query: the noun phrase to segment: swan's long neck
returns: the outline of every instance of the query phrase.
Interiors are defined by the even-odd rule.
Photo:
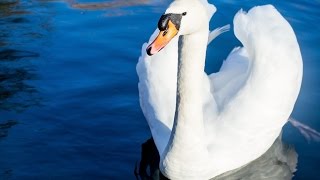
[[[202,31],[189,35],[181,36],[179,42],[179,58],[178,63],[177,86],[176,107],[175,118],[170,139],[165,151],[161,158],[161,164],[162,172],[169,176],[170,178],[175,179],[175,175],[178,171],[187,172],[194,175],[204,174],[206,170],[203,169],[203,164],[207,159],[207,147],[205,137],[203,118],[203,84],[205,59],[208,36],[208,31]],[[181,162],[185,162],[186,166],[184,168]],[[195,166],[190,167],[190,163]],[[198,167],[202,167],[201,169],[196,168]]]
[[[204,141],[198,137],[204,132],[203,119],[203,107],[202,91],[203,84],[202,86],[204,72],[204,68],[206,49],[206,42],[201,42],[201,33],[197,34],[187,35],[181,37],[179,45],[180,46],[179,51],[177,83],[176,109],[174,122],[172,136],[178,136],[180,132],[184,135],[188,135],[193,134],[197,136],[191,136],[187,138],[179,138],[179,141],[187,141],[183,143],[192,145],[194,143],[199,144],[196,142],[192,142],[192,140],[199,141]]]

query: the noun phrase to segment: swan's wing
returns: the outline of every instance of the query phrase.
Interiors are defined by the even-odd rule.
[[[213,95],[219,108],[218,118],[212,121],[212,129],[215,133],[214,141],[211,142],[211,148],[214,148],[217,157],[224,157],[224,159],[219,159],[227,164],[235,164],[234,159],[240,164],[251,160],[260,155],[268,149],[279,134],[283,126],[286,122],[292,111],[299,92],[302,78],[302,61],[299,46],[295,35],[290,25],[272,5],[254,7],[247,13],[241,11],[234,17],[234,29],[236,37],[240,40],[244,47],[235,49],[229,56],[223,65],[220,72],[210,76]],[[236,148],[230,148],[231,143]],[[254,145],[255,151],[250,150]]]
[[[222,110],[224,105],[226,104],[236,95],[239,90],[243,86],[247,79],[248,74],[247,73],[249,66],[249,62],[248,55],[245,48],[237,47],[232,51],[222,65],[219,72],[211,74],[209,77],[211,81],[211,92],[214,96],[216,102],[219,108],[218,109]]]
[[[272,5],[259,6],[252,9],[247,13],[242,11],[238,12],[234,19],[234,29],[236,37],[241,41],[244,47],[235,48],[224,62],[219,72],[210,75],[212,90],[218,105],[221,113],[228,110],[226,108],[234,103],[251,102],[238,108],[244,111],[254,107],[249,103],[258,103],[267,106],[263,108],[259,105],[259,109],[265,109],[270,106],[275,106],[278,102],[279,108],[283,108],[285,112],[291,111],[299,91],[302,77],[302,61],[299,46],[297,42],[296,37],[290,25]],[[279,97],[284,102],[280,104]],[[245,97],[247,99],[242,101]]]
[[[176,36],[167,46],[158,53],[152,56],[147,56],[146,51],[147,43],[144,44],[142,48],[141,56],[137,65],[137,73],[139,77],[139,81],[138,88],[139,86],[140,105],[145,117],[146,118],[156,145],[160,154],[162,153],[169,139],[173,123],[175,110],[177,71],[178,49],[178,39]],[[157,29],[150,39],[148,45],[155,37],[159,31]]]

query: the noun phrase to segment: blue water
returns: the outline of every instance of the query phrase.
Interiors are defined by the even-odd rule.
[[[137,85],[138,81],[135,68],[141,50],[141,46],[155,29],[158,19],[170,1],[143,0],[91,1],[99,3],[88,6],[89,0],[74,1],[42,0],[0,0],[0,179],[134,179],[133,171],[135,163],[140,157],[140,144],[150,137],[150,132],[139,106]],[[211,23],[211,28],[231,23],[234,15],[240,8],[247,10],[252,6],[272,3],[290,23],[295,31],[300,45],[304,63],[304,74],[301,92],[292,116],[315,129],[320,130],[320,50],[320,1],[301,0],[297,1],[259,0],[232,1],[228,0],[215,0],[214,2],[218,10]],[[320,143],[306,141],[298,130],[287,124],[284,129],[284,142],[294,146],[299,155],[298,169],[294,179],[320,179],[319,169],[320,165]],[[218,38],[208,48],[206,71],[210,73],[218,70],[223,60],[234,47],[240,45],[231,31]]]

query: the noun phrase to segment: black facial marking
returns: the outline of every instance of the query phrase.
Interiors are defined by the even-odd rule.
[[[168,25],[169,20],[174,24],[177,30],[179,30],[182,17],[184,13],[180,14],[178,14],[168,13],[170,14],[166,14],[162,15],[158,23],[158,29],[161,31],[167,30],[166,29]]]
[[[151,49],[153,48],[149,47],[147,50],[147,53],[150,57],[152,54],[151,53]]]
[[[167,27],[168,21],[169,21],[169,17],[166,15],[162,15],[158,22],[158,28],[160,31],[164,31]]]

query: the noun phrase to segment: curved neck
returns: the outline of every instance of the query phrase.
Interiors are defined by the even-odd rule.
[[[205,59],[208,36],[208,31],[202,31],[189,35],[181,36],[179,40],[179,52],[177,80],[177,85],[176,108],[174,122],[169,142],[161,158],[161,164],[160,164],[162,172],[172,178],[175,176],[177,167],[184,172],[188,172],[196,176],[200,173],[204,174],[205,169],[198,169],[194,167],[203,167],[203,163],[205,163],[207,159],[207,147],[205,139],[205,135],[203,119],[203,84]],[[187,162],[184,164],[193,164],[196,166],[190,167],[181,167],[181,162]]]
[[[207,36],[203,35],[206,32],[198,32],[198,33],[190,35],[181,36],[179,42],[178,64],[177,79],[177,85],[176,108],[175,117],[174,121],[173,130],[173,135],[176,135],[178,129],[192,128],[192,133],[203,133],[203,102],[202,95],[203,81],[205,60],[206,52],[207,40]],[[189,142],[190,142],[190,139],[185,139]],[[187,130],[189,135],[191,133]]]

